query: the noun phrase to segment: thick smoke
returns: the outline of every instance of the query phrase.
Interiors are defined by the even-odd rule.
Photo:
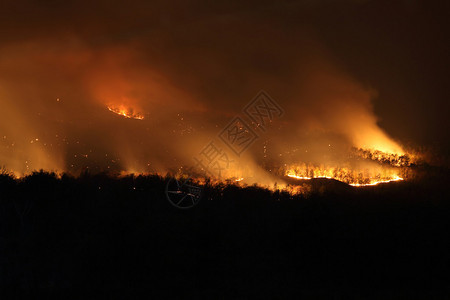
[[[258,7],[219,5],[208,7],[203,3],[187,7],[180,3],[176,10],[157,3],[151,6],[139,3],[126,8],[106,5],[89,10],[69,11],[68,6],[47,11],[36,5],[27,7],[34,10],[26,28],[19,26],[15,30],[20,36],[6,33],[0,45],[0,103],[3,116],[0,121],[0,164],[20,174],[37,169],[76,172],[86,167],[99,171],[163,172],[193,163],[193,159],[220,131],[233,116],[242,115],[242,108],[262,89],[266,90],[286,112],[282,115],[241,158],[235,158],[241,169],[232,172],[237,178],[242,168],[255,176],[261,173],[261,162],[268,156],[272,165],[286,163],[286,159],[328,163],[342,160],[350,147],[372,148],[400,154],[402,150],[378,125],[371,105],[377,94],[372,88],[361,85],[328,52],[315,31],[298,23],[289,22],[305,14],[305,7],[286,4],[281,11],[269,14],[270,4]],[[126,119],[109,111],[107,107],[125,107],[131,112],[144,116],[144,120]],[[289,18],[282,17],[289,11]]]

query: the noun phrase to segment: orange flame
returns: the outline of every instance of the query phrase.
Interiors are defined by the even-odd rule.
[[[353,157],[358,163],[358,167],[345,167],[325,166],[321,165],[320,167],[310,164],[295,164],[286,166],[285,176],[300,180],[308,180],[316,178],[324,178],[337,180],[348,184],[355,187],[372,186],[380,184],[404,180],[409,171],[408,167],[417,160],[417,156],[410,154],[406,154],[402,155],[387,153],[377,150],[354,149],[353,153]]]
[[[381,183],[386,183],[405,180],[400,175],[400,170],[397,168],[388,168],[379,166],[377,168],[361,170],[354,170],[349,168],[329,167],[320,167],[305,164],[301,165],[292,166],[284,173],[288,177],[300,180],[309,180],[319,178],[324,178],[337,180],[352,186],[358,187],[379,185]]]
[[[143,120],[144,118],[144,116],[134,111],[133,109],[127,108],[123,106],[107,106],[108,110],[116,114],[124,117],[130,119]]]

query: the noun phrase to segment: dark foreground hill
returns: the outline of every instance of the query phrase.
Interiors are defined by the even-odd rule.
[[[241,188],[234,186],[204,187],[204,198],[197,207],[187,211],[177,210],[167,202],[164,192],[166,179],[157,176],[121,177],[85,174],[77,179],[66,175],[61,178],[41,172],[17,181],[6,175],[0,176],[0,286],[3,299],[9,299],[15,294],[38,298],[64,299],[68,294],[77,299],[134,299],[143,296],[161,298],[239,299],[258,298],[289,298],[303,296],[307,298],[420,299],[444,298],[450,294],[450,253],[449,246],[450,210],[447,171],[439,171],[414,181],[390,184],[367,188],[335,188],[335,182],[328,186],[326,180],[314,182],[312,192],[306,196],[293,197],[284,193],[276,193],[254,187]]]

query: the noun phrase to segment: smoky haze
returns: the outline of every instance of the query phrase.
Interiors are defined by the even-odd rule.
[[[102,3],[83,5],[76,1],[44,6],[31,1],[19,1],[2,6],[0,54],[0,102],[3,116],[0,121],[0,164],[20,174],[37,169],[76,172],[87,167],[96,170],[139,172],[162,172],[193,163],[193,159],[209,141],[213,140],[232,117],[242,114],[242,109],[263,88],[284,108],[285,113],[240,159],[249,170],[258,170],[264,144],[273,161],[282,164],[286,153],[299,152],[289,159],[325,163],[339,161],[352,146],[403,154],[399,131],[394,139],[381,127],[374,106],[381,97],[375,82],[359,81],[355,73],[335,53],[326,37],[333,29],[322,35],[320,14],[330,4],[326,1],[315,4],[305,1],[276,4],[261,2],[234,5],[224,2],[195,2],[188,5],[181,1],[168,4],[164,2]],[[143,116],[143,120],[127,119],[109,111],[108,107],[125,107],[129,112]],[[343,1],[341,5],[354,9],[367,6],[370,1]]]

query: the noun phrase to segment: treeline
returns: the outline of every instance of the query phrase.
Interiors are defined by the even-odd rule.
[[[106,296],[129,299],[143,294],[167,298],[215,298],[286,297],[296,294],[306,296],[370,296],[381,297],[446,295],[450,290],[447,271],[450,266],[450,256],[447,246],[450,221],[449,212],[448,171],[440,171],[429,177],[421,176],[421,181],[396,183],[361,189],[345,187],[338,182],[326,180],[311,180],[311,192],[306,196],[293,196],[288,193],[270,191],[253,186],[241,187],[234,185],[206,185],[200,205],[186,211],[176,209],[168,203],[165,193],[166,178],[158,176],[115,176],[85,173],[78,177],[41,172],[19,179],[4,174],[0,176],[0,288],[5,297],[14,293],[58,298],[67,293],[78,299]]]

